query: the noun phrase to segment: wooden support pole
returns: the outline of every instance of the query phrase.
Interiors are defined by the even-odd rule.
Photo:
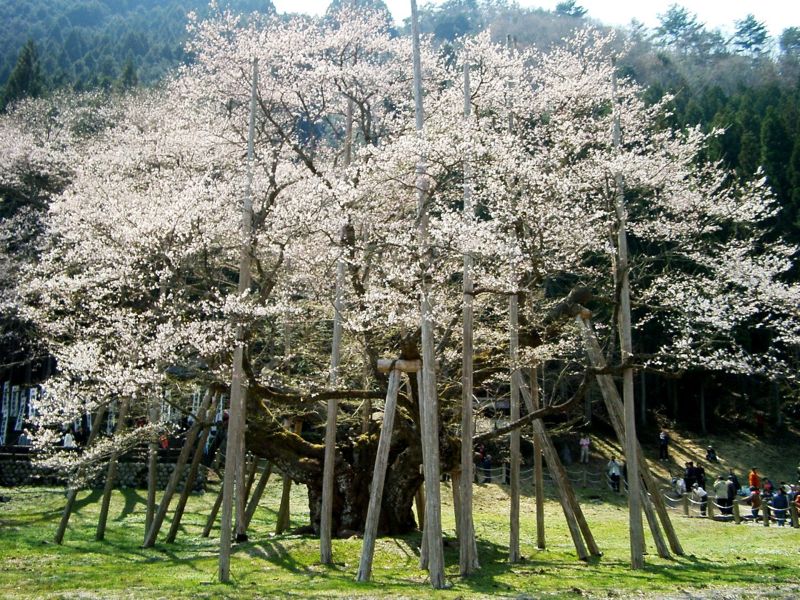
[[[520,428],[515,428],[510,435],[510,533],[508,562],[513,563],[520,561],[520,485],[519,481],[520,471]],[[512,423],[520,419],[520,375],[518,363],[519,359],[518,352],[519,347],[518,334],[518,298],[517,294],[512,294],[509,299],[510,361],[510,377],[511,387],[510,416]]]
[[[195,482],[199,468],[200,462],[203,456],[205,445],[210,431],[211,423],[216,410],[217,396],[216,394],[212,396],[211,404],[204,415],[202,410],[198,410],[198,413],[195,418],[202,421],[201,431],[184,485],[173,515],[170,529],[165,541],[172,544],[175,541],[180,524],[187,503]]]
[[[418,521],[418,526],[420,531],[424,531],[425,511],[425,499],[424,484],[421,484],[418,488],[415,494],[415,503]]]
[[[282,493],[279,511],[277,516],[275,533],[277,535],[281,534],[288,529],[290,522],[290,504],[292,479],[285,473],[282,480]],[[299,435],[302,429],[302,421],[297,419],[294,423],[294,432]]]
[[[250,496],[257,472],[258,462],[258,457],[250,456],[248,460],[249,467],[249,471],[247,474],[247,482],[245,488],[245,492],[244,496],[246,505],[247,500]],[[245,514],[246,506],[243,511],[243,515]]]
[[[641,503],[645,510],[659,555],[666,558],[670,556],[666,550],[649,506],[651,502],[653,509],[657,515],[672,551],[679,556],[685,555],[673,526],[666,506],[650,470],[638,440],[635,445],[636,453],[636,461],[639,467],[639,474],[644,484]],[[612,377],[605,374],[598,374],[596,377],[607,411],[611,417],[612,425],[622,446],[627,448],[625,435],[623,403]],[[583,338],[586,351],[592,365],[596,368],[602,369],[606,367],[606,361],[589,319],[590,315],[589,311],[584,311],[575,318]]]
[[[77,497],[78,487],[68,488],[67,495],[67,501],[63,511],[61,519],[54,538],[55,544],[61,544]],[[86,446],[91,446],[97,436],[101,424],[106,412],[106,407],[105,405],[98,408],[93,420],[90,434]],[[83,476],[83,469],[79,469],[78,474],[78,480]]]
[[[789,505],[790,519],[791,527],[796,528],[800,527],[800,523],[798,523],[798,511],[796,502],[792,501]]]
[[[580,528],[577,523],[578,520],[572,505],[567,498],[569,481],[558,458],[557,452],[548,437],[543,423],[540,419],[533,422],[534,438],[535,445],[541,448],[551,472],[553,479],[558,491],[558,495],[569,531],[579,559],[587,561],[590,555],[582,537]],[[521,387],[522,395],[526,402],[528,411],[532,413],[533,407],[532,402],[524,387]]]
[[[709,494],[707,498],[707,515],[709,519],[714,520],[714,518],[716,507],[716,497],[712,499]]]
[[[769,528],[771,517],[771,510],[769,505],[766,500],[762,501],[763,521],[764,526]]]
[[[271,474],[271,463],[265,461],[265,465],[255,489],[250,499],[246,509],[245,522],[245,526],[248,527],[254,515],[269,479]]]
[[[473,312],[474,286],[472,278],[473,259],[468,253],[463,256],[463,288],[462,331],[463,335],[462,362],[461,454],[460,503],[459,507],[461,528],[459,539],[459,561],[460,573],[462,577],[468,576],[480,567],[474,530],[473,509],[474,451],[472,440],[474,433],[473,406]],[[464,177],[463,210],[465,216],[472,217],[474,213],[471,184],[471,162],[467,156],[464,161]],[[464,91],[464,120],[469,121],[471,109],[470,70],[469,62],[465,62],[463,69]]]
[[[96,541],[100,541],[104,540],[111,497],[115,486],[118,464],[120,455],[119,451],[115,449],[110,456],[105,480],[104,489],[95,537]],[[116,424],[115,435],[124,431],[126,427],[126,422],[129,403],[129,399],[126,397],[121,399],[119,412]]]
[[[536,510],[537,547],[543,551],[546,547],[544,512],[544,483],[542,457],[542,448],[536,436],[534,436],[535,440],[534,447],[534,475]],[[541,407],[537,374],[538,367],[533,367],[531,371],[531,408],[538,411]]]
[[[335,472],[337,416],[338,407],[336,399],[329,399],[327,403],[327,411],[323,473],[322,500],[320,522],[320,563],[329,564],[333,563],[332,548],[332,518]],[[345,264],[343,259],[339,259],[337,266],[336,287],[336,294],[334,304],[334,326],[331,359],[330,383],[332,390],[336,386],[338,378],[340,348],[342,333],[342,301],[345,273]],[[352,104],[348,103],[348,110],[350,129],[352,129]]]
[[[637,447],[633,369],[628,367],[623,370],[624,423],[626,440],[625,455],[631,459],[627,461],[631,569],[640,569],[644,567],[644,535],[642,526],[641,483],[639,473],[639,464],[636,458]],[[615,175],[615,205],[617,220],[617,247],[615,271],[619,279],[618,318],[621,357],[623,362],[629,362],[633,354],[631,327],[631,308],[629,275],[630,271],[626,229],[627,213],[625,205],[623,176],[618,171]],[[620,119],[617,93],[616,66],[612,64],[612,93],[614,117],[613,144],[618,154],[621,147]]]
[[[740,511],[740,506],[737,498],[734,498],[732,508],[733,517],[735,524],[740,524],[741,520]]]
[[[390,373],[386,400],[384,411],[384,418],[379,439],[371,484],[370,494],[361,555],[357,577],[358,581],[364,582],[370,579],[381,506],[385,478],[387,467],[400,380],[400,371],[396,369]]]
[[[148,444],[148,459],[147,492],[146,509],[144,535],[145,539],[152,524],[154,518],[157,505],[156,500],[158,467],[158,436],[153,434]],[[160,404],[158,396],[154,395],[148,412],[150,424],[154,425],[159,421],[160,409]]]
[[[422,431],[423,461],[426,496],[425,528],[429,545],[428,567],[430,584],[435,589],[443,589],[446,584],[444,573],[444,554],[441,521],[439,445],[439,421],[435,363],[435,351],[433,326],[434,314],[430,281],[426,274],[431,262],[428,226],[429,217],[427,203],[429,185],[425,157],[420,155],[416,168],[417,198],[417,230],[418,246],[421,250],[420,274],[422,279],[422,287],[420,295],[420,321],[423,370],[420,402],[424,407],[421,426]],[[413,87],[415,110],[415,125],[418,135],[422,136],[424,121],[422,89],[422,75],[418,13],[416,0],[411,0]]]
[[[241,511],[244,507],[243,488],[243,461],[246,400],[246,390],[243,383],[244,369],[245,331],[243,325],[239,324],[236,329],[236,337],[234,349],[231,384],[231,396],[226,448],[226,463],[223,484],[223,495],[220,536],[220,550],[218,576],[220,582],[225,583],[230,580],[230,561],[233,530],[240,528],[243,515]],[[238,291],[240,296],[249,291],[251,282],[252,238],[253,221],[251,192],[253,172],[256,103],[258,80],[258,58],[253,61],[247,156],[247,179],[242,209],[242,223]],[[234,500],[239,509],[236,524],[233,523]]]
[[[459,489],[460,487],[461,473],[460,469],[454,469],[450,474],[454,513],[455,527],[456,538],[460,539],[462,535],[461,514],[461,502]]]
[[[690,517],[689,498],[688,493],[684,493],[682,497],[683,512],[685,517]]]
[[[190,454],[195,444],[201,425],[201,420],[197,419],[187,431],[185,441],[178,458],[173,472],[170,478],[150,528],[145,539],[143,546],[148,547],[154,546],[157,536],[169,509],[169,505],[181,479]],[[205,414],[211,401],[212,394],[209,388],[206,393],[198,413]]]
[[[220,509],[224,495],[224,487],[220,486],[216,499],[208,516],[204,529],[202,533],[202,537],[209,537],[211,529],[212,529]]]

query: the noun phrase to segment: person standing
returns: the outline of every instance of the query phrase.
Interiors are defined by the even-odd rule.
[[[785,525],[787,509],[788,509],[789,505],[787,496],[782,487],[777,487],[774,495],[771,500],[770,505],[773,509],[777,525],[782,527]]]
[[[620,490],[620,478],[621,474],[620,465],[616,462],[615,457],[612,456],[606,467],[606,471],[613,491],[619,494]]]
[[[75,440],[73,434],[68,430],[63,437],[63,448],[76,448]]]
[[[721,474],[718,475],[714,484],[715,502],[720,508],[721,514],[726,515],[731,514],[729,494],[729,483]]]
[[[664,461],[668,460],[668,454],[669,436],[665,430],[662,430],[659,435],[659,459]]]
[[[589,450],[591,441],[588,435],[584,433],[579,442],[580,450],[580,462],[583,464],[588,464],[589,460]]]
[[[761,479],[758,473],[756,467],[752,467],[750,472],[748,475],[748,484],[750,488],[756,487],[754,488],[761,489]]]
[[[740,482],[734,472],[733,469],[729,469],[729,474],[728,479],[733,483],[735,494],[738,494],[741,488]]]
[[[684,479],[687,489],[692,489],[694,484],[697,483],[697,473],[692,461],[687,461],[685,465]]]
[[[762,501],[758,487],[752,486],[750,488],[750,493],[744,501],[746,504],[750,505],[751,509],[751,515],[754,521],[758,519],[761,505]]]
[[[699,502],[700,510],[700,516],[706,516],[708,495],[704,488],[698,483],[694,483],[692,487],[693,494],[695,499]]]

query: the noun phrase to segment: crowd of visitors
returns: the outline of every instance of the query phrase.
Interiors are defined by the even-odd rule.
[[[750,514],[745,517],[756,521],[762,519],[762,512],[765,505],[769,507],[778,526],[785,526],[792,504],[800,513],[800,485],[782,481],[777,485],[759,473],[757,467],[753,467],[748,474],[747,485],[742,486],[733,471],[729,470],[727,474],[719,474],[709,488],[707,488],[705,471],[702,466],[694,465],[693,461],[686,462],[683,475],[672,479],[673,491],[679,495],[690,494],[692,499],[698,504],[700,515],[706,515],[709,500],[714,502],[722,515],[733,515],[734,503],[739,502],[750,507]],[[713,490],[713,498],[708,495]]]

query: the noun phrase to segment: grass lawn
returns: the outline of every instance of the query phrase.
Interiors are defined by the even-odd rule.
[[[435,593],[426,582],[426,573],[418,568],[419,535],[378,539],[371,584],[354,582],[361,546],[360,539],[334,540],[335,566],[319,565],[317,538],[290,534],[273,536],[281,480],[273,476],[251,526],[249,542],[236,545],[231,562],[232,583],[217,584],[218,539],[199,536],[216,491],[191,498],[177,542],[170,545],[159,542],[154,549],[142,549],[145,496],[143,490],[125,490],[114,493],[105,542],[94,541],[100,491],[82,492],[62,546],[51,543],[64,501],[63,489],[26,487],[0,490],[11,501],[0,505],[0,598],[274,598],[372,598],[385,597],[426,598],[543,597],[550,598],[651,596],[696,597],[800,597],[800,530],[747,524],[737,525],[672,515],[687,556],[664,560],[650,553],[645,570],[630,571],[625,499],[603,489],[579,489],[582,506],[603,556],[586,563],[577,560],[558,502],[550,496],[546,504],[547,549],[535,548],[534,500],[528,487],[522,500],[522,563],[507,564],[508,512],[507,488],[495,484],[475,486],[475,518],[482,569],[466,581],[459,577],[450,483],[443,484],[443,523],[445,528],[447,576],[453,588]],[[292,527],[309,523],[305,487],[293,486]]]

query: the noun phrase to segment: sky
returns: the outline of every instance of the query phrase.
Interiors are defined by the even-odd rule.
[[[777,36],[787,27],[800,25],[800,0],[761,0],[757,2],[750,0],[685,0],[676,2],[696,15],[699,21],[705,24],[708,29],[719,29],[725,34],[731,34],[735,28],[734,23],[751,13],[769,29],[771,35]],[[588,16],[608,25],[626,25],[634,18],[651,28],[659,24],[658,15],[664,13],[675,0],[578,0],[577,4],[588,10]],[[278,12],[299,12],[318,15],[324,14],[330,0],[273,0]],[[396,21],[400,22],[410,14],[410,0],[385,0]],[[554,9],[559,0],[518,0],[519,6],[535,8]],[[431,0],[418,0],[421,6]]]

